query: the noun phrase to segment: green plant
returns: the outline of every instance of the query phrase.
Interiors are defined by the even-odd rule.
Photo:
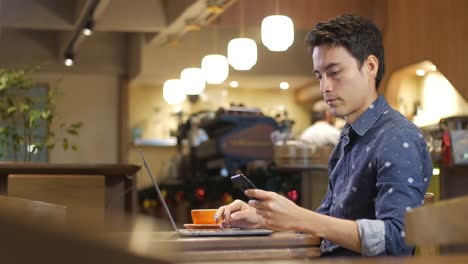
[[[60,141],[64,150],[72,149],[77,150],[78,146],[70,141],[69,137],[78,135],[83,122],[72,123],[68,124],[64,122],[60,124],[58,133],[49,130],[49,126],[56,117],[55,99],[56,89],[51,88],[44,90],[43,94],[36,94],[39,88],[33,81],[29,74],[38,69],[24,70],[20,70],[0,68],[0,158],[4,158],[32,162],[34,155],[36,158],[42,153],[55,147],[55,142]]]

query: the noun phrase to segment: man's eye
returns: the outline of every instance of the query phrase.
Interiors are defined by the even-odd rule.
[[[322,76],[317,74],[316,73],[315,77],[320,80],[322,79]]]
[[[328,76],[332,77],[336,77],[334,76],[338,75],[339,71],[332,71],[334,72],[330,72],[329,71]]]

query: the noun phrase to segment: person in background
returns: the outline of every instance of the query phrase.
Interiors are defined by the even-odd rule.
[[[300,136],[300,140],[304,141],[314,146],[330,146],[334,147],[338,142],[340,130],[334,126],[334,118],[331,114],[328,106],[326,102],[321,100],[314,104],[313,109],[312,115],[313,119],[313,124],[304,130]]]
[[[316,212],[300,207],[285,197],[273,192],[256,189],[245,190],[246,195],[252,199],[248,203],[238,200],[219,208],[215,215],[215,219],[222,219],[221,227],[231,226],[247,228],[267,228],[279,231],[295,231],[313,234],[322,237],[321,252],[323,256],[354,256],[409,255],[413,253],[414,247],[405,244],[405,212],[421,205],[432,173],[432,163],[422,134],[418,128],[398,112],[391,108],[383,96],[378,96],[378,88],[384,72],[384,52],[381,32],[370,20],[356,15],[346,14],[319,24],[305,37],[311,48],[314,72],[320,83],[320,90],[333,116],[345,118],[346,124],[329,160],[329,180],[328,189],[321,205]]]

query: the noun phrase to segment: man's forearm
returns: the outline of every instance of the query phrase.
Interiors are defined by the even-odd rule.
[[[324,215],[305,209],[304,210],[304,216],[301,221],[299,221],[297,227],[298,231],[314,234],[331,241],[343,247],[361,253],[361,243],[358,231],[358,227],[356,221],[341,219]]]

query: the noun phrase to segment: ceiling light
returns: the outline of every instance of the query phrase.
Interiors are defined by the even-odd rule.
[[[227,78],[229,73],[229,66],[227,58],[223,55],[215,54],[205,56],[202,60],[201,67],[203,71],[206,82],[210,84],[220,84],[224,82]]]
[[[71,54],[67,54],[65,57],[64,61],[64,65],[68,66],[69,67],[73,66],[74,62],[74,56]]]
[[[204,75],[202,69],[198,68],[186,68],[181,72],[180,79],[187,95],[197,95],[201,93],[202,93],[205,88],[206,85]]]
[[[436,71],[437,69],[438,68],[434,65],[430,65],[432,66],[430,67],[432,71]]]
[[[419,76],[424,76],[426,74],[425,70],[421,69],[417,69],[419,70],[416,70],[416,75]]]
[[[163,97],[166,102],[171,105],[177,105],[181,104],[185,101],[186,97],[182,83],[179,79],[169,79],[164,82],[163,89]]]
[[[294,28],[293,21],[288,16],[278,15],[271,15],[263,19],[261,26],[261,35],[262,43],[271,51],[284,51],[288,49],[294,42]]]
[[[86,36],[91,36],[93,32],[94,25],[94,21],[93,20],[89,20],[89,22],[88,20],[83,28],[82,33]]]
[[[289,88],[289,83],[287,82],[281,82],[279,86],[281,88],[279,89],[286,90]]]
[[[235,81],[231,81],[229,84],[231,88],[238,88],[239,86],[239,82]]]
[[[228,44],[228,59],[229,63],[234,69],[239,70],[249,70],[256,64],[257,60],[257,46],[254,40],[247,38],[237,38],[231,40]]]
[[[92,34],[92,30],[88,28],[84,28],[82,31],[83,34],[87,36],[91,36]]]

